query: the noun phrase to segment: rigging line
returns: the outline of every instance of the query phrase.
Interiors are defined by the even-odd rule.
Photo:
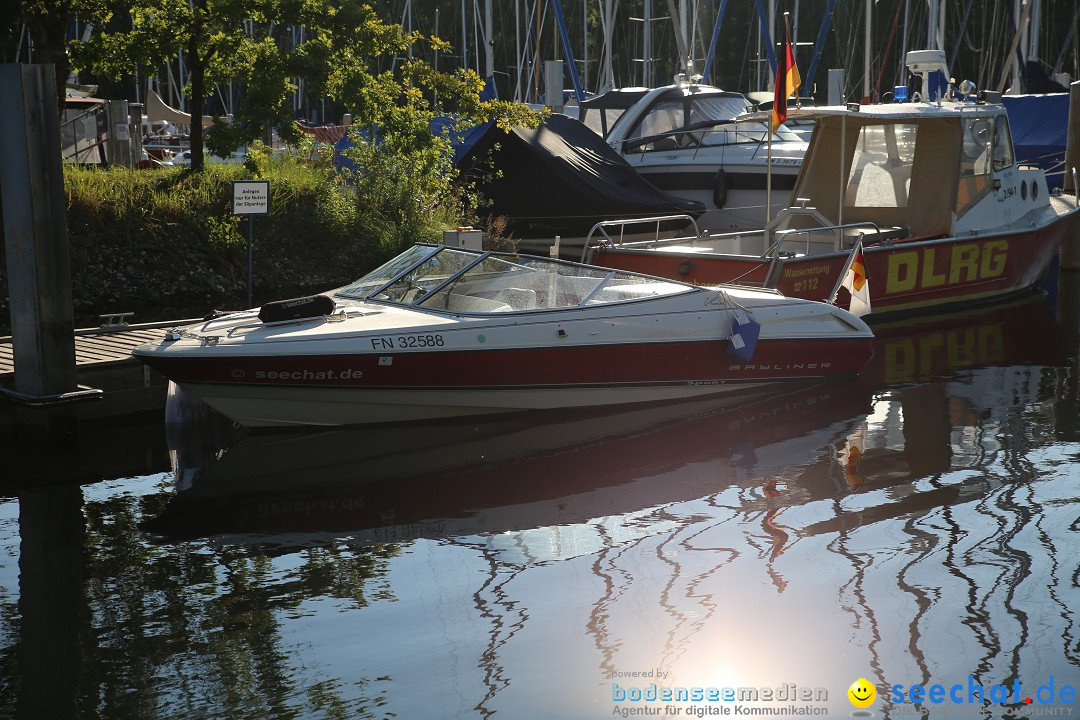
[[[982,55],[982,61],[980,65],[977,83],[979,87],[986,87],[986,78],[988,78],[992,68],[996,65],[996,43],[990,42],[988,46],[990,50]],[[989,32],[985,32],[985,13],[983,18],[984,22],[984,29],[983,38],[985,43],[987,38],[993,39],[996,35],[997,31],[998,17],[998,9],[995,4],[990,14],[990,27]]]
[[[1019,45],[1022,33],[1028,26],[1030,19],[1031,4],[1025,4],[1020,15],[1012,25],[1014,33],[1009,51],[1005,56],[999,81],[996,90],[1000,92],[1004,92],[1010,71],[1011,59],[1014,54],[1022,69],[1024,61]],[[1020,83],[1021,88],[1015,88],[1014,91],[1020,92],[1026,83],[1021,72]]]
[[[971,29],[967,28],[962,35],[962,40],[969,50],[976,53],[982,53],[984,50],[984,46],[980,45],[979,47],[974,46],[973,42],[970,35]]]
[[[842,46],[847,48],[848,53],[845,61],[843,67],[848,68],[852,67],[854,55],[856,50],[856,44],[853,37],[849,37]],[[858,9],[858,13],[851,26],[852,33],[858,28],[862,26],[862,6],[860,5]],[[848,96],[847,88],[851,82],[849,74],[845,72],[844,95]]]
[[[970,15],[974,0],[968,0],[964,10],[963,16],[960,21],[960,26],[954,46],[948,62],[948,68],[955,73],[955,68],[957,59]]]

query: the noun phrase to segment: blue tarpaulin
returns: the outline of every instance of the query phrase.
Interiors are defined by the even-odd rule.
[[[1002,101],[1008,113],[1017,161],[1039,165],[1046,172],[1049,189],[1062,187],[1064,178],[1064,161],[1066,148],[1069,113],[1069,95],[1065,93],[1036,95],[1003,96]]]

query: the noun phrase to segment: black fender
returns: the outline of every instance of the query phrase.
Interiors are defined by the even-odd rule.
[[[713,185],[713,201],[716,208],[722,208],[726,203],[728,191],[731,184],[729,179],[723,170],[719,170],[714,178]]]

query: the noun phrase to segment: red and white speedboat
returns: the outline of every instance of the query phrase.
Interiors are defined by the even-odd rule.
[[[781,381],[814,380],[859,372],[872,355],[872,331],[854,315],[828,304],[788,298],[774,291],[736,287],[710,288],[546,258],[485,252],[420,244],[349,285],[327,294],[276,303],[170,331],[161,342],[135,348],[135,356],[230,418],[246,426],[337,425],[392,422],[534,409],[597,406],[667,400],[746,390]]]
[[[787,208],[763,228],[755,231],[624,242],[611,230],[582,257],[596,264],[700,283],[736,282],[776,289],[788,296],[823,300],[839,290],[852,248],[861,243],[872,314],[914,312],[926,307],[990,301],[1028,289],[1040,282],[1065,236],[1077,229],[1077,199],[1050,194],[1043,170],[1016,162],[1005,108],[996,94],[985,93],[938,101],[789,109],[789,118],[812,117],[817,123]],[[909,66],[925,74],[945,62],[939,50],[909,53]]]

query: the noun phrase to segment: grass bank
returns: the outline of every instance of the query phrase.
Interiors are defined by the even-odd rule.
[[[214,309],[236,309],[246,304],[248,219],[231,215],[231,184],[233,180],[269,179],[271,190],[270,215],[254,217],[254,304],[335,287],[353,280],[415,240],[439,240],[442,229],[457,222],[449,213],[426,205],[420,222],[407,217],[411,238],[401,236],[402,218],[412,210],[398,207],[399,197],[367,197],[342,181],[331,167],[287,157],[263,161],[257,170],[239,165],[210,165],[201,174],[179,167],[150,170],[66,166],[65,177],[73,302],[77,327],[97,325],[99,314],[134,311],[134,323],[195,317]],[[0,323],[8,329],[9,304],[6,266],[0,265]]]

